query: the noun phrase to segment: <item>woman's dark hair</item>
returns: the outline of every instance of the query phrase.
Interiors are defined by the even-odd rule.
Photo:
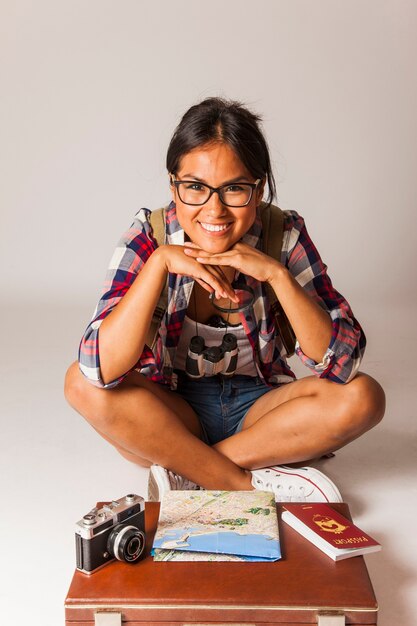
[[[211,97],[192,107],[185,113],[175,131],[168,148],[166,163],[168,172],[176,174],[180,166],[180,161],[183,156],[199,146],[214,142],[220,142],[228,144],[234,151],[246,168],[255,179],[267,177],[268,191],[267,205],[271,204],[276,192],[275,180],[272,171],[268,147],[267,143],[260,128],[261,117],[248,110],[242,103],[215,97]]]

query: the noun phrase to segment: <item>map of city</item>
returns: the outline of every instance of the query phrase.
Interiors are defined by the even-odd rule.
[[[165,493],[161,505],[158,526],[153,545],[154,560],[209,561],[274,561],[281,558],[277,516],[274,496],[270,492],[256,491],[202,491],[172,491]]]

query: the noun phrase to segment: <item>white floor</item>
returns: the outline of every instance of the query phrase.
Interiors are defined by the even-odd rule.
[[[29,302],[11,310],[2,310],[1,406],[2,410],[1,499],[2,503],[0,608],[2,624],[57,626],[64,623],[63,603],[74,569],[74,524],[96,501],[120,497],[131,491],[146,496],[147,471],[133,466],[123,459],[66,405],[62,392],[64,373],[69,362],[75,359],[78,341],[91,311],[73,307],[66,303],[32,307]],[[416,625],[417,583],[417,480],[416,366],[415,361],[416,332],[411,312],[388,310],[384,313],[362,312],[360,318],[367,331],[369,347],[362,369],[376,377],[386,389],[388,404],[385,421],[376,429],[337,453],[336,457],[322,464],[322,468],[338,485],[357,523],[383,543],[383,551],[366,559],[380,607],[379,626],[412,626]]]

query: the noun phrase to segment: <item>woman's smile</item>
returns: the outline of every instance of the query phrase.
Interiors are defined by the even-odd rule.
[[[209,223],[199,222],[199,223],[203,230],[213,236],[221,236],[225,234],[232,226],[232,222],[224,223]]]

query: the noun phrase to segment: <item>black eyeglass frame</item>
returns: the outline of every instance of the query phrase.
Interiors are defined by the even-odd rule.
[[[205,183],[201,183],[200,181],[192,180],[175,180],[172,174],[171,177],[171,182],[176,188],[180,197],[181,202],[190,206],[202,206],[208,202],[213,194],[213,193],[217,193],[222,203],[226,206],[233,208],[241,208],[247,206],[251,202],[253,195],[254,190],[257,188],[262,179],[261,178],[257,179],[254,183],[244,182],[239,183],[239,181],[232,183],[228,183],[216,188],[212,187]],[[210,191],[208,198],[204,202],[196,203],[184,202],[181,197],[178,188],[179,185],[184,183],[190,183],[199,184],[209,189]],[[251,193],[246,203],[241,205],[231,205],[225,202],[221,194],[223,188],[233,185],[240,185],[238,184],[250,186],[251,190]]]

